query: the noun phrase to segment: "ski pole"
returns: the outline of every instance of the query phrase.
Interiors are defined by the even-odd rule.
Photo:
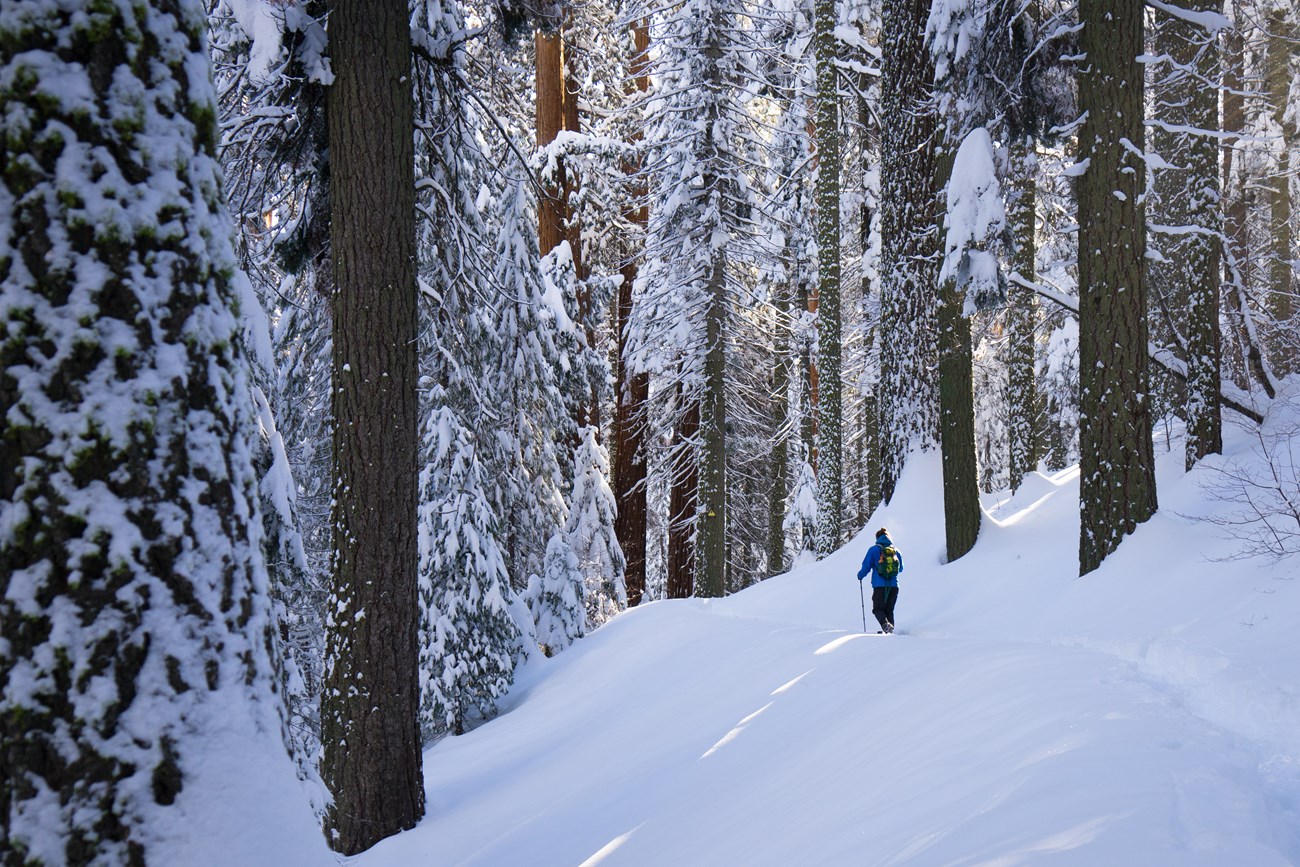
[[[866,624],[865,601],[865,593],[863,587],[863,583],[862,579],[859,579],[860,597],[862,606],[863,628],[863,632],[866,633],[867,629]]]

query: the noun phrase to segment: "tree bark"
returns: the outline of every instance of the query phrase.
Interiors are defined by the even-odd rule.
[[[330,15],[331,60],[336,77],[327,97],[331,155],[331,236],[336,288],[334,314],[334,451],[337,476],[333,514],[335,561],[322,714],[323,776],[335,798],[327,822],[335,850],[350,855],[415,824],[424,809],[419,730],[417,549],[418,397],[413,118],[409,16],[405,1],[336,0]]]
[[[947,558],[949,562],[960,558],[974,546],[979,532],[981,516],[974,420],[973,375],[970,318],[963,315],[964,293],[957,289],[955,281],[946,281],[942,287],[938,324],[940,339],[939,358],[940,424]]]
[[[1130,149],[1143,140],[1143,69],[1137,58],[1143,51],[1143,4],[1138,0],[1081,0],[1082,47],[1089,61],[1079,83],[1080,105],[1088,116],[1080,132],[1080,157],[1088,166],[1079,183],[1080,383],[1081,514],[1080,575],[1095,570],[1129,532],[1153,515],[1157,507],[1149,391],[1146,287],[1143,264],[1146,244],[1142,196],[1145,185],[1145,165]]]
[[[564,126],[564,90],[561,37],[559,32],[540,29],[534,32],[536,106],[535,111],[537,144],[540,149],[552,144]],[[566,213],[562,193],[564,181],[562,163],[555,177],[544,181],[538,203],[539,252],[543,257],[565,240]]]
[[[937,291],[939,234],[935,219],[935,124],[931,91],[935,68],[924,33],[930,9],[929,0],[885,0],[882,7],[882,31],[889,36],[882,43],[881,152],[881,333],[888,336],[880,351],[881,494],[885,503],[891,500],[908,454],[913,447],[926,447],[934,443],[937,420]]]
[[[249,440],[257,424],[238,306],[242,301],[217,151],[218,107],[211,80],[202,3],[48,3],[5,0],[0,20],[0,477],[0,859],[5,864],[165,864],[165,847],[219,842],[186,840],[189,798],[221,781],[230,799],[256,798],[248,774],[292,774],[292,764],[250,767],[284,749],[273,665],[274,623],[262,551],[257,549],[258,485]],[[224,756],[214,775],[212,750],[237,738],[265,738]],[[257,818],[257,809],[233,803],[231,815]]]
[[[816,50],[816,131],[817,164],[816,185],[816,237],[819,261],[817,311],[818,343],[817,445],[818,511],[815,534],[815,552],[822,558],[837,549],[841,541],[844,518],[843,489],[843,423],[841,377],[840,159],[839,108],[837,96],[837,47],[834,35],[836,12],[834,0],[816,0],[814,12],[814,35]]]
[[[958,559],[973,547],[979,532],[981,515],[978,480],[978,465],[974,425],[973,364],[970,319],[964,314],[965,292],[953,278],[939,285],[938,334],[939,431],[941,448],[947,558],[949,562]],[[935,189],[944,189],[951,175],[956,144],[951,143],[936,161]],[[942,217],[936,213],[936,222],[942,225]]]
[[[671,485],[668,536],[668,554],[666,592],[667,598],[688,598],[694,593],[695,567],[695,525],[698,479],[698,464],[694,441],[699,430],[700,410],[699,403],[694,400],[681,410],[670,460]]]
[[[728,517],[726,459],[727,438],[725,326],[726,310],[724,272],[725,260],[720,249],[716,253],[707,287],[709,306],[706,316],[706,352],[704,370],[704,390],[700,414],[701,434],[698,485],[699,507],[696,534],[698,564],[695,579],[696,595],[702,597],[722,597],[725,592],[725,575],[727,564],[727,531]]]
[[[769,462],[772,483],[769,494],[767,561],[767,576],[772,576],[784,572],[785,546],[784,520],[787,500],[789,495],[790,451],[789,429],[790,421],[790,407],[789,396],[791,373],[790,324],[789,320],[791,287],[786,284],[775,287],[773,302],[775,313],[774,364],[772,380],[771,427],[773,439]]]
[[[1296,112],[1288,110],[1295,72],[1296,42],[1300,37],[1295,24],[1295,10],[1277,6],[1268,14],[1267,83],[1274,121],[1282,132],[1274,170],[1267,183],[1270,188],[1270,236],[1272,240],[1269,262],[1269,309],[1274,321],[1274,365],[1279,377],[1300,370],[1300,335],[1297,331],[1295,292],[1297,288],[1291,196],[1292,172],[1290,152],[1297,144]]]
[[[1036,296],[1034,292],[1012,280],[1008,292],[1008,338],[1009,478],[1011,490],[1016,492],[1026,475],[1035,469],[1037,459],[1035,439],[1037,407],[1035,355]],[[1007,203],[1007,216],[1015,244],[1011,269],[1030,283],[1036,282],[1036,160],[1034,139],[1029,135],[1012,142],[1010,152],[1014,187]]]
[[[645,593],[647,515],[646,462],[644,435],[645,409],[649,393],[649,374],[633,372],[628,360],[627,329],[632,310],[633,288],[637,274],[636,258],[629,256],[621,271],[623,281],[619,289],[616,313],[619,373],[613,428],[615,466],[613,484],[618,511],[615,523],[616,534],[626,559],[625,578],[629,606],[637,606]],[[630,69],[636,89],[645,92],[650,84],[647,72],[648,23],[642,19],[632,29],[635,54]],[[630,209],[628,219],[644,233],[648,220],[648,206],[642,201]],[[644,200],[645,190],[640,186],[633,192],[636,200]],[[628,173],[639,173],[640,166],[628,165]]]

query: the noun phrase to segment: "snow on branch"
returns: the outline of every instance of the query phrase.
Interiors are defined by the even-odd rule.
[[[1231,28],[1230,22],[1223,14],[1215,12],[1189,10],[1161,0],[1146,0],[1146,5],[1184,21],[1200,27],[1212,34]]]

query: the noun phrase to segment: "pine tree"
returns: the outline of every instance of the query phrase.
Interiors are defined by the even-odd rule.
[[[327,296],[314,285],[328,248],[328,203],[323,201],[324,83],[333,79],[322,53],[325,38],[314,1],[275,9],[263,3],[217,3],[209,12],[209,41],[221,110],[221,156],[230,208],[236,218],[237,250],[253,291],[242,306],[246,344],[253,360],[259,436],[256,458],[266,537],[264,546],[282,651],[280,682],[287,707],[289,744],[303,778],[320,787],[317,766],[320,744],[319,703],[323,662],[325,588],[330,541],[328,510],[328,456],[329,348]]]
[[[659,393],[673,396],[679,439],[672,460],[675,481],[670,516],[674,538],[669,547],[669,593],[683,591],[687,556],[693,556],[695,594],[720,597],[725,591],[728,531],[728,344],[734,332],[736,240],[744,231],[741,209],[751,203],[737,150],[743,143],[744,110],[735,86],[742,74],[740,53],[731,49],[735,11],[722,0],[695,0],[667,13],[651,36],[657,40],[655,83],[646,99],[646,171],[651,179],[651,209],[646,258],[639,274],[631,325],[635,369],[670,377],[672,384]]]
[[[326,683],[322,703],[323,775],[334,797],[328,820],[332,846],[350,855],[415,824],[424,811],[419,714],[417,491],[418,432],[416,252],[410,21],[406,2],[365,3],[336,0],[330,14],[331,55],[336,76],[328,95],[332,251],[336,292],[334,302],[334,458],[337,477],[333,512],[335,556],[328,625]]]
[[[502,195],[495,221],[499,228],[493,271],[493,285],[498,291],[492,299],[495,353],[484,353],[489,372],[484,397],[494,404],[483,409],[500,419],[486,457],[496,479],[495,511],[501,517],[503,549],[508,572],[521,581],[540,571],[549,539],[564,523],[565,505],[561,489],[565,475],[561,470],[558,443],[567,441],[571,426],[564,395],[562,371],[577,343],[576,327],[566,311],[561,292],[543,272],[531,226],[528,190],[522,182],[512,182]]]
[[[496,541],[496,520],[488,499],[476,437],[437,387],[431,397],[435,408],[425,429],[425,449],[431,458],[420,476],[420,671],[420,724],[426,738],[445,733],[462,734],[473,724],[490,718],[496,713],[496,703],[512,683],[516,656],[523,652],[524,640],[512,610],[513,599],[503,557]]]
[[[1091,571],[1157,509],[1149,395],[1147,305],[1143,260],[1146,249],[1142,200],[1146,167],[1132,149],[1143,140],[1143,72],[1137,58],[1143,50],[1143,6],[1130,0],[1117,3],[1083,0],[1080,5],[1082,44],[1088,63],[1079,80],[1079,105],[1088,115],[1080,131],[1080,162],[1087,167],[1079,183],[1080,394],[1081,575]]]
[[[594,629],[628,606],[624,579],[625,561],[614,532],[614,526],[617,506],[607,480],[609,471],[607,454],[596,438],[596,427],[588,426],[582,430],[580,443],[575,451],[573,491],[569,513],[564,529],[566,543],[575,556],[583,582],[587,630]]]
[[[241,346],[235,262],[216,149],[217,107],[205,54],[202,10],[196,3],[50,5],[16,0],[0,16],[0,336],[0,506],[8,528],[0,539],[0,743],[0,847],[9,863],[143,863],[173,857],[182,820],[171,808],[206,773],[195,757],[200,741],[241,736],[223,762],[261,762],[285,753],[276,741],[282,709],[273,668],[277,647],[263,555],[263,534],[250,439],[256,435],[249,366]]]
[[[567,648],[585,633],[587,614],[584,602],[584,579],[577,557],[562,533],[557,533],[548,542],[541,574],[531,577],[528,598],[537,631],[537,642],[547,655],[553,655]]]

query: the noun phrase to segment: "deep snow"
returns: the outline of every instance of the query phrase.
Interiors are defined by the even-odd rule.
[[[1221,528],[1195,518],[1224,510],[1203,488],[1213,471],[1183,472],[1178,444],[1159,459],[1160,512],[1089,576],[1077,578],[1077,471],[1032,476],[1016,495],[987,496],[980,542],[966,558],[944,566],[939,457],[927,454],[912,460],[893,504],[871,518],[869,530],[885,525],[906,557],[897,621],[904,636],[864,635],[856,570],[871,537],[865,531],[841,552],[723,600],[660,601],[628,611],[558,656],[523,668],[505,714],[467,735],[443,740],[424,754],[429,814],[419,826],[345,862],[363,867],[403,865],[1206,865],[1300,864],[1300,586],[1291,579],[1296,564],[1229,559],[1240,546]],[[1230,431],[1237,458],[1245,454],[1247,438]]]

